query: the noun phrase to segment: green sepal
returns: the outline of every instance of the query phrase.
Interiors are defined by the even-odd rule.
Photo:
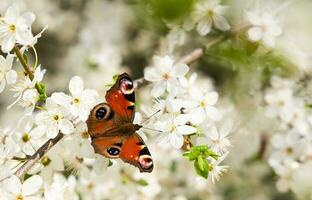
[[[46,85],[43,83],[37,82],[35,85],[35,87],[39,94],[39,101],[41,102],[45,102],[46,98],[47,98],[46,91]]]

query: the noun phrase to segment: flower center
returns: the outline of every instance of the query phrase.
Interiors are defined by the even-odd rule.
[[[16,30],[16,26],[14,24],[10,24],[12,25],[9,25],[9,31],[11,32],[15,32]]]
[[[81,133],[81,137],[84,139],[88,139],[89,137],[89,135],[87,131],[85,131]]]
[[[282,100],[279,100],[277,103],[277,104],[279,107],[283,107],[285,104],[286,103]]]
[[[59,115],[54,115],[53,118],[55,121],[59,121],[60,117]]]
[[[172,133],[176,131],[177,129],[175,125],[172,125],[170,132]]]
[[[170,77],[168,73],[164,73],[162,76],[164,80],[168,80]]]
[[[79,104],[80,103],[80,99],[76,97],[76,98],[73,99],[73,104]]]
[[[200,107],[205,107],[206,105],[207,104],[203,101],[200,102]]]
[[[212,17],[214,14],[214,13],[213,9],[209,9],[208,12],[208,16]]]
[[[30,135],[28,133],[24,133],[22,137],[22,141],[25,143],[27,143],[30,139]]]
[[[20,194],[19,193],[16,197],[16,200],[23,200],[25,198]]]
[[[51,159],[49,157],[45,156],[41,159],[41,163],[43,166],[47,166],[51,163]]]
[[[290,147],[289,147],[286,149],[286,153],[289,154],[289,155],[293,153],[293,149]]]

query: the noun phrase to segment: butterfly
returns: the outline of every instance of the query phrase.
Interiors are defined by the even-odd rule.
[[[87,123],[89,135],[91,136],[92,145],[96,153],[100,154],[108,158],[113,159],[119,158],[126,162],[139,168],[140,172],[152,172],[153,168],[153,161],[150,153],[142,138],[135,132],[143,126],[133,123],[135,112],[135,94],[133,82],[127,73],[119,75],[115,83],[106,93],[106,103],[101,103],[97,105],[91,110]]]

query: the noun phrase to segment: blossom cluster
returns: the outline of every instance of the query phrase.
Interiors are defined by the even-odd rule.
[[[311,112],[305,100],[298,92],[298,84],[292,80],[284,79],[277,77],[273,77],[271,80],[271,87],[265,92],[266,112],[268,117],[275,120],[276,126],[272,132],[271,135],[270,141],[273,148],[268,161],[270,165],[278,176],[279,178],[276,184],[278,189],[283,192],[289,191],[290,190],[301,193],[301,195],[311,195],[309,188],[311,187],[312,182],[306,177],[311,166],[311,131],[312,129]]]

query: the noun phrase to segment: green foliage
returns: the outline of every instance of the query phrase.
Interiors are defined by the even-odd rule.
[[[147,186],[148,184],[148,182],[144,179],[139,179],[135,181],[136,183],[142,186]]]
[[[183,155],[185,157],[190,161],[194,161],[194,168],[197,174],[202,177],[207,179],[210,171],[212,170],[212,167],[208,160],[208,158],[212,158],[216,160],[219,158],[219,155],[218,155],[214,152],[206,145],[201,145],[203,146],[196,146],[192,147],[190,151],[185,152]]]
[[[46,85],[43,83],[38,83],[38,81],[35,85],[35,87],[39,94],[39,101],[41,102],[45,102],[46,98],[47,98],[46,91]]]

